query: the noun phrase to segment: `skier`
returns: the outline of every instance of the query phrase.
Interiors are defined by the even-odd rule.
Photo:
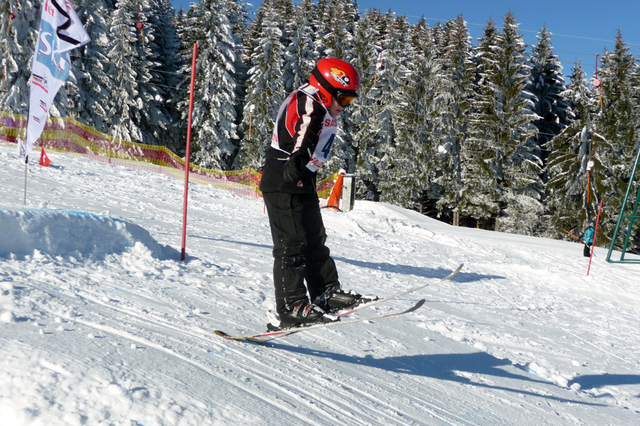
[[[594,225],[593,221],[589,221],[587,229],[585,231],[584,235],[581,239],[585,244],[583,252],[584,257],[590,257],[591,251],[591,247],[593,243],[594,235]]]
[[[353,66],[337,58],[325,58],[316,63],[308,82],[289,95],[279,109],[273,132],[271,144],[266,150],[262,178],[260,186],[268,214],[274,247],[274,279],[276,307],[281,328],[297,327],[306,324],[334,321],[328,314],[376,299],[341,289],[336,266],[325,243],[327,237],[320,210],[316,187],[317,170],[327,161],[337,130],[337,116],[356,99],[360,83],[359,75]]]

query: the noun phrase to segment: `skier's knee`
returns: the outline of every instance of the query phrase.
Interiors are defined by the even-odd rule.
[[[305,245],[303,240],[297,241],[289,241],[283,244],[282,257],[282,261],[284,265],[294,268],[304,267],[306,265],[307,261],[304,254]]]
[[[282,259],[283,264],[289,267],[293,268],[297,268],[304,267],[306,264],[306,260],[304,255],[302,254],[287,255],[285,254]]]

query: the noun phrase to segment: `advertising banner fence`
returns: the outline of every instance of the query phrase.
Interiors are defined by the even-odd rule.
[[[146,145],[127,141],[104,134],[69,117],[49,117],[37,144],[48,152],[62,152],[72,155],[81,156],[105,163],[124,166],[172,176],[179,179],[184,179],[185,161],[164,146]],[[261,198],[262,194],[259,189],[260,173],[250,168],[241,170],[225,171],[207,169],[191,164],[189,181],[202,184],[210,184],[242,196]],[[27,120],[26,116],[0,111],[0,143],[17,144],[19,139],[24,139]],[[322,199],[328,199],[337,177],[337,172],[328,178],[318,182],[318,196]]]

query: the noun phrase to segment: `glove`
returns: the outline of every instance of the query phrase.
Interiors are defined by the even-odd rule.
[[[305,154],[300,151],[298,151],[290,156],[289,160],[285,163],[284,170],[284,179],[286,183],[291,183],[295,182],[299,180],[309,160]]]

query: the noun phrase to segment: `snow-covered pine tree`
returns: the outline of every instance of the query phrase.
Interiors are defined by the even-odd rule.
[[[571,118],[568,102],[560,96],[566,89],[563,74],[563,69],[558,56],[553,53],[551,37],[551,32],[544,26],[537,37],[538,41],[532,48],[532,54],[530,59],[531,77],[528,89],[535,97],[534,101],[536,114],[542,118],[534,122],[538,130],[537,144],[541,149],[541,158],[545,165],[550,152],[544,147],[553,137],[561,133],[568,124]]]
[[[445,30],[443,27],[442,23],[439,21],[433,25],[433,27],[430,32],[431,33],[428,42],[428,46],[435,51],[440,55],[443,49],[447,42],[446,41]]]
[[[31,75],[31,65],[39,27],[41,10],[39,1],[29,0],[0,0],[0,72],[3,77],[4,90],[0,91],[0,110],[16,114],[27,115],[29,98],[29,82]],[[9,19],[12,12],[15,19]]]
[[[411,64],[412,55],[417,54],[424,56],[430,56],[437,58],[442,52],[435,46],[434,39],[434,30],[430,28],[424,17],[421,17],[417,23],[412,26],[408,40],[414,53],[408,55],[408,63]]]
[[[327,33],[325,34],[323,39],[325,50],[324,55],[328,57],[335,57],[345,60],[348,56],[348,52],[353,45],[353,38],[355,25],[359,18],[357,11],[351,0],[332,0],[329,8],[326,9],[326,15],[324,19]]]
[[[277,25],[281,32],[280,43],[285,49],[282,59],[283,60],[282,69],[282,77],[284,90],[287,94],[295,90],[293,74],[295,67],[295,58],[286,53],[286,49],[292,46],[296,23],[294,13],[297,9],[294,5],[292,0],[272,0],[273,7],[276,15],[280,17],[278,20]],[[290,60],[294,61],[294,64],[289,64]]]
[[[182,64],[179,58],[179,52],[181,45],[176,26],[175,11],[169,0],[153,0],[148,14],[149,25],[155,30],[152,46],[156,60],[159,65],[159,70],[154,70],[152,82],[159,93],[154,102],[157,106],[160,119],[157,124],[156,136],[157,140],[156,144],[166,146],[174,152],[178,152],[185,148],[186,135],[182,127],[174,125],[180,121],[180,113],[177,107],[177,100],[174,96],[177,87],[181,80],[181,76],[178,72]]]
[[[242,47],[242,59],[247,69],[251,68],[251,61],[250,54],[256,49],[262,30],[262,25],[267,7],[263,7],[263,1],[260,7],[258,8],[254,17],[249,24],[243,46]]]
[[[163,49],[172,47],[165,43],[167,37],[161,37],[158,45],[158,35],[164,22],[155,16],[160,13],[158,2],[168,0],[135,0],[136,30],[138,41],[132,47],[138,59],[136,65],[139,101],[143,106],[136,111],[136,120],[143,135],[142,143],[154,145],[165,145],[171,142],[168,140],[171,117],[166,104],[167,102],[164,96],[164,77],[159,71],[163,65],[159,60],[164,51]],[[166,32],[173,29],[165,28]]]
[[[483,119],[488,130],[483,136],[484,146],[489,154],[485,161],[489,166],[496,198],[500,208],[500,213],[496,220],[496,227],[503,231],[531,235],[539,231],[542,224],[541,218],[543,210],[541,200],[543,186],[539,175],[541,171],[540,148],[534,143],[538,131],[532,123],[539,118],[533,110],[532,94],[526,91],[530,69],[526,62],[525,45],[513,15],[510,11],[504,18],[503,32],[497,39],[496,49],[492,51],[493,68],[489,68],[484,84],[487,90],[484,105],[489,107]]]
[[[172,125],[179,136],[179,140],[184,142],[184,149],[180,149],[176,152],[182,157],[186,156],[186,139],[188,123],[188,113],[190,89],[191,71],[191,67],[194,45],[198,40],[187,24],[189,11],[185,12],[182,7],[176,12],[175,23],[177,35],[180,42],[176,62],[179,66],[177,72],[177,85],[170,98],[171,103],[177,116]],[[187,114],[182,113],[186,108]]]
[[[243,124],[244,137],[241,143],[241,149],[239,162],[242,167],[251,167],[256,170],[260,169],[266,146],[270,143],[276,116],[279,107],[287,95],[284,89],[282,70],[284,54],[284,47],[281,42],[282,33],[278,25],[279,17],[271,1],[265,0],[261,5],[257,13],[261,15],[259,23],[253,22],[250,29],[254,38],[254,44],[248,46],[249,50],[244,54],[250,59],[249,77],[242,126]]]
[[[192,154],[192,161],[199,166],[211,169],[226,170],[231,168],[237,153],[236,137],[236,83],[234,79],[235,44],[227,14],[226,2],[222,0],[202,0],[198,3],[193,3],[183,20],[179,32],[183,45],[180,53],[185,65],[179,72],[190,79],[193,50],[193,46],[197,43],[198,47],[191,140]],[[182,120],[188,120],[189,94],[183,91],[185,97],[177,104],[182,113]]]
[[[502,36],[502,43],[499,43],[498,58],[499,76],[496,95],[498,123],[496,135],[498,151],[502,151],[496,156],[495,169],[498,173],[498,183],[504,191],[501,200],[502,214],[497,221],[497,226],[503,231],[528,235],[534,235],[541,232],[543,227],[543,207],[541,201],[543,190],[543,184],[540,176],[542,167],[540,147],[536,144],[537,130],[533,123],[540,118],[533,110],[533,95],[526,91],[530,75],[530,68],[527,63],[526,48],[512,12],[505,15]]]
[[[271,0],[274,9],[280,18],[289,18],[288,21],[293,15],[294,5],[292,0]],[[288,19],[282,19],[280,28],[283,30],[283,36],[286,37],[284,33],[284,28],[290,24],[287,23],[282,22]]]
[[[244,44],[248,38],[248,26],[250,23],[248,4],[242,0],[227,0],[226,4],[228,17],[231,27],[236,49],[235,53],[236,57],[236,73],[239,75],[246,72],[246,68],[242,60],[242,51]]]
[[[435,182],[442,171],[437,167],[435,155],[439,138],[437,133],[438,115],[443,100],[439,95],[442,89],[444,76],[436,59],[438,52],[434,49],[428,49],[429,30],[423,20],[409,30],[401,28],[399,32],[408,34],[407,40],[402,40],[405,56],[401,63],[397,90],[392,97],[394,140],[381,146],[380,152],[384,153],[385,166],[380,173],[381,200],[410,208],[423,212],[424,206],[433,205],[438,196]]]
[[[355,5],[351,0],[340,0],[331,3],[330,14],[330,20],[333,24],[325,37],[326,43],[325,56],[338,58],[350,63],[355,67],[362,79],[360,67],[353,57],[354,51],[355,32],[360,18]],[[343,110],[339,118],[338,132],[331,151],[331,157],[325,166],[320,170],[322,179],[342,169],[346,170],[355,162],[356,154],[354,147],[354,139],[357,132],[357,126],[353,119],[354,108],[361,100],[362,90],[360,90],[359,98],[351,105]]]
[[[90,42],[76,51],[71,52],[72,67],[71,72],[77,82],[75,88],[67,88],[67,92],[74,100],[75,106],[68,112],[77,120],[104,133],[109,133],[109,126],[110,120],[107,114],[110,96],[110,92],[113,82],[105,70],[110,68],[108,54],[111,44],[108,25],[113,8],[111,0],[87,0],[80,3],[76,11],[90,38]]]
[[[596,193],[589,210],[597,209],[597,203],[604,199],[599,235],[599,244],[609,244],[614,231],[637,151],[640,138],[639,130],[640,116],[638,103],[640,79],[638,67],[628,46],[622,39],[622,33],[618,31],[615,38],[615,49],[603,55],[599,77],[602,83],[602,95],[603,107],[595,122],[597,132],[603,135],[604,140],[593,147],[593,156],[601,161],[602,169],[595,165],[592,172]],[[637,179],[631,193],[637,193]]]
[[[441,172],[436,180],[440,188],[437,204],[438,210],[447,214],[451,213],[459,219],[460,211],[459,205],[462,193],[468,189],[468,183],[462,179],[462,148],[469,136],[469,119],[475,87],[475,64],[473,60],[473,48],[471,38],[464,19],[461,14],[456,20],[447,22],[447,34],[446,41],[441,52],[441,60],[443,72],[442,84],[440,91],[444,103],[439,109],[439,115],[437,124],[440,140],[437,152],[433,153]]]
[[[317,10],[312,0],[305,0],[299,6],[295,6],[285,31],[286,31],[286,44],[285,55],[283,65],[283,71],[284,89],[286,93],[290,93],[308,81],[309,75],[316,61],[314,41],[314,27],[316,20],[316,14]]]
[[[547,236],[553,238],[572,238],[562,230],[581,233],[587,220],[588,211],[587,206],[587,171],[589,167],[589,161],[600,161],[591,155],[591,147],[604,139],[594,132],[592,121],[599,108],[597,99],[587,80],[581,62],[577,62],[572,69],[569,86],[560,96],[570,107],[567,115],[572,118],[563,131],[548,142],[546,148],[550,152],[544,172],[547,176],[545,206],[549,218],[547,226]],[[593,197],[593,188],[588,188],[592,191],[590,197]]]
[[[381,191],[380,182],[381,172],[393,164],[395,144],[394,113],[396,108],[399,103],[397,97],[401,95],[399,90],[405,69],[402,65],[405,58],[405,45],[404,41],[406,26],[402,25],[402,21],[406,21],[405,17],[398,17],[391,12],[383,17],[381,29],[378,30],[382,37],[379,42],[383,45],[382,58],[384,65],[382,69],[378,71],[376,84],[369,94],[373,101],[370,107],[371,126],[370,139],[362,140],[363,144],[358,147],[359,153],[359,167],[358,171],[365,188],[365,192],[362,196],[376,201],[380,199]]]
[[[373,83],[376,82],[377,64],[381,54],[382,47],[379,41],[379,35],[377,22],[381,19],[380,14],[374,11],[369,11],[356,24],[354,35],[354,43],[351,51],[353,63],[359,74],[361,82],[358,99],[349,108],[349,119],[344,121],[339,130],[350,137],[351,148],[343,154],[351,153],[351,155],[343,155],[343,169],[349,173],[361,173],[361,168],[364,164],[364,159],[361,154],[361,148],[366,149],[368,141],[373,138],[372,126],[376,120],[373,113],[374,99],[372,90],[376,90]],[[359,193],[365,193],[365,187],[359,178],[357,184]]]
[[[242,107],[238,132],[241,137],[239,150],[234,163],[235,169],[253,166],[257,170],[261,166],[264,147],[262,147],[262,152],[260,145],[253,145],[253,110],[255,110],[255,105],[247,110],[245,109],[249,100],[249,94],[252,89],[250,81],[250,71],[253,66],[252,55],[259,47],[260,40],[262,40],[263,26],[266,11],[272,9],[272,3],[263,1],[257,10],[253,20],[249,23],[242,49],[241,55],[246,71],[246,75],[244,81],[244,93]]]
[[[478,228],[491,228],[495,226],[495,219],[500,211],[498,187],[490,163],[494,157],[491,139],[486,139],[495,132],[494,127],[497,120],[494,110],[494,88],[497,70],[497,60],[494,53],[498,48],[500,36],[499,31],[494,21],[489,20],[483,30],[483,34],[474,50],[474,61],[476,66],[475,85],[475,92],[472,99],[472,106],[469,117],[469,136],[461,148],[461,169],[462,181],[466,183],[460,195],[458,207],[461,217],[468,217],[476,220]]]
[[[236,82],[236,103],[235,107],[236,113],[236,126],[237,140],[234,140],[234,144],[239,147],[243,135],[241,131],[242,112],[246,93],[246,82],[248,78],[248,68],[245,63],[242,56],[243,50],[248,37],[248,27],[250,22],[248,6],[243,0],[228,0],[226,3],[227,9],[227,13],[230,23],[235,46],[234,53],[234,65],[235,71],[234,78]],[[234,158],[234,169],[236,164]]]
[[[326,51],[327,49],[327,36],[331,31],[331,16],[332,0],[317,0],[316,13],[315,33],[314,37],[316,57],[321,58],[329,56]]]
[[[289,33],[289,44],[286,48],[285,53],[284,77],[285,83],[285,91],[289,92],[294,90],[308,82],[309,76],[314,66],[318,59],[315,52],[314,33],[314,27],[317,23],[317,10],[312,0],[303,0],[300,5],[295,7]]]
[[[149,42],[154,39],[154,30],[148,24],[147,13],[149,6],[148,0],[120,0],[111,16],[109,36],[111,42],[108,56],[109,62],[105,71],[112,79],[110,93],[108,117],[111,125],[110,129],[112,137],[135,142],[151,144],[157,143],[158,121],[161,116],[155,101],[159,96],[157,89],[151,82],[153,69],[157,68],[158,64],[154,59],[154,54]],[[136,28],[139,21],[143,26],[143,30]]]

